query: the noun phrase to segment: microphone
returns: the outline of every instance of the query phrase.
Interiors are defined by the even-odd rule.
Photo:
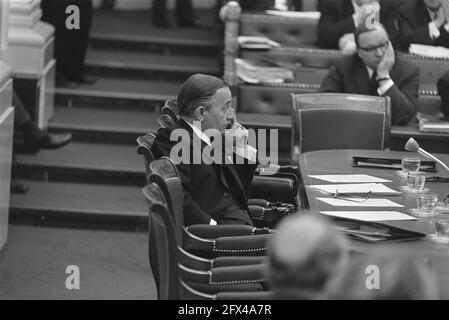
[[[417,141],[412,138],[410,138],[407,142],[405,146],[405,150],[413,152],[416,152],[424,156],[433,160],[438,163],[445,169],[449,172],[449,167],[440,160],[420,147]]]

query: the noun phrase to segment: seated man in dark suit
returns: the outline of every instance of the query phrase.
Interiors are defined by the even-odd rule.
[[[348,93],[381,96],[387,96],[391,97],[392,119],[392,125],[405,125],[416,115],[416,106],[419,93],[419,69],[395,54],[392,45],[384,28],[381,24],[376,24],[371,30],[363,25],[355,30],[355,39],[357,47],[357,54],[347,56],[335,61],[328,74],[321,84],[321,92]]]
[[[404,50],[408,50],[411,43],[448,47],[449,48],[449,0],[408,0],[400,7],[399,16],[400,48]]]
[[[446,118],[449,118],[449,72],[447,72],[442,76],[441,76],[437,83],[437,85],[438,91],[442,101],[442,107],[443,113]]]
[[[176,125],[168,128],[160,129],[152,147],[152,151],[155,157],[167,156],[174,160],[177,165],[184,191],[184,217],[186,225],[197,224],[239,224],[254,225],[249,213],[247,202],[248,189],[251,183],[257,165],[255,161],[257,150],[248,145],[239,143],[245,138],[245,129],[235,121],[235,115],[231,106],[231,94],[230,90],[223,80],[212,76],[196,74],[188,79],[182,86],[178,94],[178,107],[180,119]],[[236,155],[225,150],[224,157],[220,156],[222,138],[229,133],[230,129],[232,136],[236,137]],[[243,161],[236,158],[241,156],[249,160]],[[209,151],[215,146],[214,155]],[[228,154],[232,155],[231,159],[227,158]],[[178,142],[180,136],[182,141]],[[234,163],[244,163],[239,165]]]
[[[381,9],[376,14],[375,18],[385,26],[393,45],[395,43],[397,30],[395,21],[398,3],[398,0],[339,0],[322,0],[320,4],[321,17],[319,22],[318,31],[318,46],[323,48],[332,49],[340,49],[350,54],[355,52],[354,31],[357,26],[367,20],[371,19],[371,7],[373,6],[379,10],[378,1]]]

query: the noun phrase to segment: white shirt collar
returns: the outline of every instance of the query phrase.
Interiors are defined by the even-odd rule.
[[[360,6],[358,5],[353,1],[351,1],[354,9],[354,13],[358,13],[360,9]]]
[[[371,79],[372,75],[374,74],[374,70],[373,70],[365,65],[370,79]]]
[[[198,128],[189,122],[185,120],[184,120],[192,129],[195,134],[204,142],[208,145],[211,146],[211,142],[209,137],[203,132]]]

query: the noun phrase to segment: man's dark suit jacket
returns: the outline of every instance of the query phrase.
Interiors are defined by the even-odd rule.
[[[444,26],[440,28],[440,37],[432,40],[429,34],[429,30],[428,25],[431,19],[425,6],[423,0],[408,0],[399,8],[399,21],[400,43],[401,49],[408,51],[410,43],[413,43],[438,46],[449,47],[449,33],[445,30]]]
[[[184,219],[186,225],[197,224],[209,224],[211,218],[215,220],[219,224],[242,224],[253,225],[252,219],[249,215],[247,200],[250,185],[257,165],[248,163],[240,165],[224,164],[202,164],[178,164],[177,167],[180,175],[184,193]],[[169,157],[172,147],[178,143],[177,141],[170,141],[170,136],[173,131],[177,129],[184,129],[189,133],[190,139],[190,155],[192,158],[194,152],[201,152],[205,145],[202,141],[200,146],[194,145],[194,141],[199,141],[199,138],[194,140],[192,128],[183,120],[179,120],[175,126],[167,128],[160,129],[152,147],[152,151],[156,159],[165,156]]]
[[[404,125],[416,115],[416,106],[419,93],[419,69],[403,59],[400,55],[396,55],[395,63],[390,73],[391,78],[395,84],[383,95],[391,97],[392,115],[392,125]],[[377,85],[373,85],[369,77],[368,71],[363,61],[356,54],[344,57],[335,61],[328,74],[321,84],[321,92],[348,93],[370,95],[378,95],[377,90]]]
[[[351,0],[322,0],[320,6],[321,16],[318,28],[318,40],[317,45],[320,47],[330,49],[338,49],[338,42],[341,37],[348,33],[353,33],[355,28],[352,16],[354,13],[354,8]],[[399,0],[380,0],[380,4],[381,8],[380,13],[380,21],[385,27],[393,44],[396,42],[397,30],[396,14]]]

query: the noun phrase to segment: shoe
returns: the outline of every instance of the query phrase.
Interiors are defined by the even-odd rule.
[[[56,87],[60,87],[72,89],[78,88],[79,84],[78,82],[68,80],[68,79],[63,76],[57,76],[56,81]]]
[[[95,77],[83,74],[80,79],[76,81],[77,83],[81,84],[85,84],[92,85],[96,83],[97,82],[97,78],[95,78]]]
[[[57,134],[51,133],[47,133],[43,139],[41,141],[39,145],[39,149],[55,149],[60,148],[68,144],[72,139],[72,134],[70,133],[63,133]]]
[[[193,20],[178,20],[178,27],[196,28],[202,28],[203,26],[200,20],[196,19],[191,19]]]
[[[10,187],[10,192],[14,194],[24,194],[28,191],[28,187],[26,184],[20,183],[15,180],[11,180]]]
[[[154,18],[153,21],[153,25],[160,28],[169,29],[173,27],[172,23],[167,19],[169,18]]]

